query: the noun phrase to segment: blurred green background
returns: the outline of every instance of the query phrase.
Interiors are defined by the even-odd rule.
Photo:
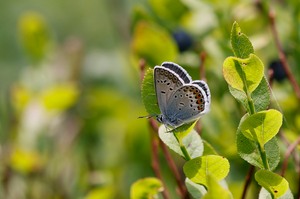
[[[223,1],[193,0],[139,0],[41,1],[34,0],[22,1],[13,0],[0,2],[0,68],[0,118],[0,198],[12,199],[37,198],[60,199],[64,198],[107,199],[114,198],[121,199],[129,198],[130,184],[143,177],[154,176],[151,166],[150,135],[146,119],[136,119],[140,116],[147,115],[140,98],[140,76],[139,63],[142,58],[148,67],[159,65],[164,61],[173,61],[185,67],[194,79],[199,79],[199,64],[204,64],[205,72],[200,75],[206,79],[211,90],[212,98],[211,112],[201,119],[203,137],[222,155],[230,159],[231,171],[227,180],[229,187],[235,198],[240,198],[245,177],[249,166],[237,154],[235,143],[235,131],[244,111],[232,97],[222,76],[222,64],[225,58],[232,55],[229,42],[232,23],[237,21],[253,43],[255,51],[265,64],[267,74],[271,62],[275,77],[272,86],[272,106],[284,112],[285,123],[282,131],[286,140],[292,142],[299,136],[300,122],[299,101],[281,69],[266,12],[270,7],[275,10],[278,32],[293,73],[299,82],[300,45],[300,4],[298,0],[282,1],[245,1],[227,0]],[[175,181],[161,154],[162,173],[172,194],[172,198],[178,198],[175,189]],[[295,165],[290,161],[286,177],[290,183],[291,190],[296,194],[297,184]],[[247,198],[256,198],[259,187],[253,182]],[[171,152],[180,170],[184,162],[181,158]],[[285,143],[280,140],[282,155],[286,149]],[[205,60],[200,58],[200,54],[204,55]]]

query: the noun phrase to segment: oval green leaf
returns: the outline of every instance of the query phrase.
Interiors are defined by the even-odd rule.
[[[237,142],[236,140],[237,145],[237,149],[239,156],[250,164],[260,168],[264,170],[264,167],[258,147],[257,143],[248,139],[242,134],[240,130],[238,130],[237,133]],[[265,144],[264,148],[266,153],[267,159],[270,169],[270,170],[274,170],[278,165],[280,161],[280,152],[278,143],[276,137],[273,137],[270,141]]]
[[[253,101],[255,109],[258,113],[258,111],[266,110],[270,103],[270,92],[267,80],[266,81],[266,77],[263,77],[261,81],[257,88],[252,92],[251,97]],[[247,96],[245,93],[245,92],[238,90],[234,88],[229,85],[229,90],[230,92],[236,100],[240,102],[247,111],[248,112],[250,112]]]
[[[176,44],[171,35],[164,29],[152,23],[144,21],[141,21],[137,23],[133,34],[132,47],[134,55],[136,55],[138,59],[145,59],[149,65],[154,66],[167,60],[170,61],[175,61],[178,54],[178,49]]]
[[[197,184],[190,180],[191,179],[186,178],[185,183],[188,191],[193,197],[194,198],[202,198],[207,192],[206,188],[202,185]]]
[[[226,58],[223,64],[223,74],[226,81],[230,86],[240,91],[242,91],[246,93],[251,93],[257,88],[263,77],[264,73],[264,66],[260,59],[255,55],[254,54],[250,54],[249,58],[243,59],[238,58],[234,57],[230,57]]]
[[[208,187],[207,176],[209,174],[213,175],[218,181],[224,179],[227,175],[229,171],[230,166],[228,160],[225,158],[220,156],[214,155],[210,155],[206,156],[198,157],[189,161],[184,164],[183,170],[185,174],[188,178],[194,182],[205,186]]]
[[[270,193],[275,197],[273,198],[278,198],[284,195],[289,189],[289,185],[287,181],[281,176],[270,171],[266,170],[260,170],[255,173],[255,177],[256,181]]]
[[[154,115],[158,115],[160,112],[157,101],[153,79],[153,69],[148,69],[145,74],[142,84],[141,92],[142,96],[142,100],[146,110],[151,116]]]
[[[151,177],[147,178],[141,179],[132,184],[130,191],[130,198],[133,199],[139,199],[143,198],[148,199],[154,199],[157,194],[162,191],[163,191],[163,187],[162,183],[159,179]]]
[[[261,189],[261,190],[259,194],[259,198],[257,199],[273,199],[272,196],[266,189],[262,188]],[[280,199],[294,199],[293,195],[290,189],[285,193],[285,194],[277,198]]]
[[[189,132],[183,135],[182,133],[178,134],[177,133],[177,138],[175,137],[174,133],[168,132],[167,131],[164,125],[161,125],[159,129],[159,136],[162,141],[171,149],[178,154],[185,158],[184,154],[181,150],[179,143],[177,139],[180,139],[183,145],[186,149],[188,153],[191,158],[194,158],[202,156],[204,147],[203,144],[202,140],[199,134],[194,130],[193,129]]]
[[[231,193],[220,185],[217,180],[213,175],[209,174],[207,176],[208,190],[207,194],[205,195],[204,195],[203,199],[220,199],[220,195],[222,199],[232,199],[232,197]]]
[[[268,110],[259,112],[247,117],[241,124],[239,127],[244,136],[251,140],[258,142],[262,146],[274,137],[278,132],[282,124],[282,115],[279,111],[272,109]]]
[[[231,36],[230,41],[231,39],[231,45],[233,49],[234,55],[239,58],[246,58],[250,56],[250,54],[254,53],[254,50],[252,44],[248,38],[245,34],[241,32],[241,29],[237,22],[234,22],[231,32]]]

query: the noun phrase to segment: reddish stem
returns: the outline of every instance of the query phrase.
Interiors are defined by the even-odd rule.
[[[294,143],[290,144],[284,156],[284,159],[282,167],[281,176],[284,176],[285,174],[286,169],[288,164],[288,160],[290,156],[300,142],[300,136]]]
[[[275,42],[279,56],[279,58],[281,62],[289,80],[295,92],[298,99],[300,99],[300,88],[295,78],[292,73],[288,64],[287,59],[282,46],[281,41],[280,43],[278,32],[276,27],[275,18],[275,14],[273,10],[269,11],[269,19],[271,27],[272,32]]]
[[[241,199],[245,199],[246,195],[247,192],[251,182],[251,180],[255,170],[255,167],[251,165],[245,180],[245,182],[242,195],[241,198]]]

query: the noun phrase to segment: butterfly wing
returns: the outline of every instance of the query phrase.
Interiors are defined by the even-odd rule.
[[[164,62],[163,61],[162,66],[169,69],[173,71],[182,79],[185,84],[190,83],[192,80],[188,73],[180,66],[179,65],[172,62]]]
[[[207,103],[205,105],[209,107],[205,108],[209,110],[211,101],[211,96],[209,88],[206,82],[202,80],[195,80],[197,81],[193,81],[192,84],[195,84],[201,87],[205,93],[207,97]]]
[[[170,98],[168,107],[167,105],[166,115],[169,119],[169,120],[173,127],[177,127],[185,123],[191,122],[196,120],[202,115],[208,112],[210,104],[208,97],[205,91],[197,84],[186,84],[179,88],[174,92]]]
[[[167,68],[161,66],[158,66],[154,67],[154,81],[156,94],[159,107],[162,114],[164,115],[166,114],[167,104],[171,95],[180,87],[184,84],[183,80],[173,71]]]

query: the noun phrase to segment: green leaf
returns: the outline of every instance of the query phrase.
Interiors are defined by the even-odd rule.
[[[248,139],[242,134],[240,130],[238,130],[237,133],[237,150],[241,158],[248,162],[249,164],[253,165],[262,169],[264,169],[263,161],[262,161],[261,157],[257,143]],[[276,137],[273,137],[270,141],[266,143],[264,147],[266,154],[268,163],[269,163],[270,170],[274,170],[278,165],[280,161],[280,152],[278,143]]]
[[[206,195],[204,195],[203,199],[220,199],[220,196],[222,196],[222,199],[232,199],[232,197],[231,193],[220,185],[217,180],[213,175],[209,174],[207,175],[207,179],[208,187],[209,187],[208,191]]]
[[[218,155],[218,154],[215,150],[207,141],[202,139],[202,141],[204,145],[204,151],[202,155],[204,156],[205,155]]]
[[[21,17],[19,21],[19,28],[21,40],[23,45],[26,52],[32,60],[32,61],[36,62],[41,61],[46,55],[48,49],[49,51],[49,46],[51,43],[51,36],[49,28],[44,19],[40,14],[33,12],[28,12],[21,16]]]
[[[223,157],[215,155],[207,155],[209,156],[205,156],[194,158],[184,164],[183,170],[186,176],[191,180],[196,183],[198,183],[207,187],[208,189],[207,175],[210,174],[214,176],[218,181],[224,179],[227,175],[229,171],[229,163],[227,159]]]
[[[181,141],[183,145],[186,149],[188,153],[191,158],[195,158],[203,155],[203,143],[201,138],[198,133],[194,130],[192,130],[188,133],[184,135],[181,133],[179,133],[183,135],[176,134],[178,138],[175,137],[174,133],[166,132],[166,129],[164,125],[161,125],[159,129],[159,136],[160,138],[167,146],[178,154],[185,158],[184,154],[181,150],[179,143],[177,139],[181,139]]]
[[[142,90],[141,88],[142,96],[142,100],[146,110],[150,115],[158,115],[160,112],[157,101],[154,84],[153,79],[153,69],[148,69],[145,74],[142,84]]]
[[[257,88],[252,92],[251,97],[253,100],[254,105],[255,109],[258,113],[258,111],[266,110],[268,107],[270,103],[270,92],[267,80],[266,81],[266,77],[263,77],[261,81]],[[242,104],[247,111],[248,112],[250,112],[250,110],[247,97],[245,93],[242,91],[238,90],[234,88],[229,85],[229,90],[233,97]]]
[[[272,196],[266,189],[262,188],[261,189],[261,190],[259,194],[259,199],[273,199]],[[294,199],[293,195],[290,189],[285,193],[285,194],[277,198],[280,199]]]
[[[240,131],[242,132],[244,136],[253,141],[259,142],[260,146],[262,146],[275,136],[278,132],[282,124],[282,115],[279,111],[272,109],[268,110],[259,112],[249,116],[243,121],[239,127]]]
[[[141,179],[132,184],[130,192],[130,198],[133,199],[154,199],[157,194],[163,190],[162,182],[158,179],[156,178],[151,177],[147,178]]]
[[[151,23],[145,21],[141,21],[136,24],[133,35],[132,46],[133,52],[138,59],[144,58],[150,66],[154,66],[161,63],[165,61],[175,61],[178,54],[178,49],[176,44],[171,35],[165,30],[163,28]]]
[[[260,185],[263,187],[276,198],[280,198],[279,197],[284,195],[289,189],[289,185],[287,181],[282,177],[279,175],[267,170],[260,170],[255,173],[255,178],[259,185]]]
[[[190,180],[191,179],[186,178],[185,183],[188,191],[193,197],[194,198],[202,198],[207,192],[207,191],[203,185],[201,185],[197,184]]]
[[[226,58],[223,64],[223,74],[226,81],[230,86],[240,91],[244,91],[246,93],[250,93],[254,91],[258,86],[262,79],[264,75],[264,66],[260,59],[255,55],[254,54],[250,54],[249,58],[243,59],[238,58],[234,57],[230,57]]]
[[[166,23],[175,22],[173,23],[178,23],[178,20],[188,12],[188,9],[186,5],[181,2],[183,1],[179,0],[149,0],[149,2],[157,16],[164,20],[165,20]]]
[[[243,33],[242,34],[241,29],[239,26],[237,22],[234,22],[231,32],[231,45],[233,49],[234,55],[239,58],[247,58],[251,55],[250,54],[254,53],[254,50],[252,45],[250,41],[247,36]]]

